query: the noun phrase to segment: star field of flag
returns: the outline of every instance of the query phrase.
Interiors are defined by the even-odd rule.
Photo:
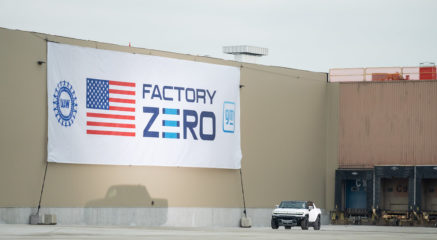
[[[109,110],[109,82],[108,80],[104,80],[92,79],[88,78],[87,81],[87,92],[86,90],[87,95],[86,100],[87,98],[86,104],[87,108],[96,109],[104,109]]]

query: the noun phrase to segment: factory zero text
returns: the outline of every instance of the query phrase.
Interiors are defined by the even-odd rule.
[[[195,140],[202,139],[200,140],[214,141],[216,134],[216,117],[214,112],[210,111],[198,111],[190,109],[168,108],[161,108],[150,106],[143,106],[143,113],[153,114],[144,129],[142,137],[180,139],[182,134],[182,138],[185,139],[191,138]],[[199,104],[212,105],[217,92],[216,90],[164,85],[164,86],[149,84],[142,84],[142,98],[146,100],[155,100],[175,102],[183,102]],[[159,132],[151,130],[152,126],[160,123],[156,120],[161,113],[165,116],[170,116],[174,119],[174,115],[183,116],[178,120],[162,120],[161,125],[167,129],[175,129],[173,130]],[[213,124],[206,129],[212,129],[212,131],[206,132],[204,123],[208,123]]]

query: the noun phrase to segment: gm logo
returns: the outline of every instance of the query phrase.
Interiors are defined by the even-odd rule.
[[[235,103],[226,101],[223,105],[223,132],[232,133],[234,133],[235,129]]]

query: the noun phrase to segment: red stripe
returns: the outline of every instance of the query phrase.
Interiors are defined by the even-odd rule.
[[[134,87],[136,86],[135,83],[129,82],[125,82],[113,81],[109,81],[109,84],[112,85],[123,86]]]
[[[95,126],[110,127],[127,128],[135,128],[135,124],[125,124],[115,123],[97,122],[87,121],[87,125],[90,126]]]
[[[131,95],[135,95],[135,91],[119,90],[113,89],[109,89],[109,93],[118,94]]]
[[[134,112],[135,112],[135,108],[122,107],[110,106],[109,105],[109,110],[123,111]]]
[[[88,111],[87,116],[88,117],[106,118],[120,119],[135,120],[135,116],[125,115],[106,114],[98,113],[89,113]]]
[[[125,132],[109,131],[90,130],[87,130],[87,134],[105,135],[124,136],[135,136],[135,132]]]
[[[136,100],[132,99],[127,99],[113,98],[109,98],[109,102],[113,102],[124,103],[128,103],[135,104],[136,102]]]

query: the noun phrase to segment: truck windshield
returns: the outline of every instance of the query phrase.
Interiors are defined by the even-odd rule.
[[[279,206],[279,208],[291,208],[302,209],[306,209],[306,204],[307,206],[306,202],[294,201],[283,201]]]

